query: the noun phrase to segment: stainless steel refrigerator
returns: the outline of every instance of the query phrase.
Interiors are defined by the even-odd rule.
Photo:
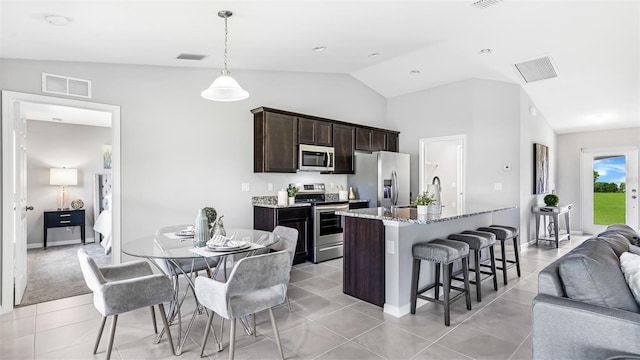
[[[355,175],[348,175],[348,186],[354,190],[358,199],[369,199],[369,207],[387,207],[399,205],[406,205],[410,204],[410,155],[401,153],[382,151],[370,153],[355,153]]]

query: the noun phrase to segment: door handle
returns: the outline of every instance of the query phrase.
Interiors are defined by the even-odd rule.
[[[632,199],[637,199],[637,196],[636,195],[632,195]]]
[[[34,209],[34,207],[32,206],[26,206],[25,209],[27,211],[33,211]]]

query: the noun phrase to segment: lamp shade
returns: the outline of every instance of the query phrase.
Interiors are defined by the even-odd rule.
[[[226,75],[221,75],[212,83],[210,87],[203,91],[200,95],[205,99],[217,101],[236,101],[245,99],[249,97],[249,93],[240,87],[240,86],[236,80],[230,76]]]
[[[50,168],[50,185],[77,185],[77,169],[59,168]]]

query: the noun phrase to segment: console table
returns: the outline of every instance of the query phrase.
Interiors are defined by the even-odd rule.
[[[80,209],[76,210],[72,209],[68,209],[64,210],[44,210],[44,236],[43,240],[45,250],[47,246],[47,230],[50,228],[66,227],[75,226],[80,226],[81,232],[81,239],[83,246],[85,243],[85,209]]]
[[[550,241],[555,241],[556,245],[556,249],[559,245],[559,241],[564,240],[565,238],[570,240],[570,213],[573,207],[572,203],[567,205],[551,206],[533,206],[532,211],[535,217],[536,227],[536,246],[539,240]],[[546,217],[551,217],[553,224],[553,238],[548,237],[546,238],[541,238],[539,232],[541,217],[545,217],[545,234],[551,237],[551,233],[546,228]],[[566,228],[566,234],[559,235],[559,219],[560,215],[564,215]]]

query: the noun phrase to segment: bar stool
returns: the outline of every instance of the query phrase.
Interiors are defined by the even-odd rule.
[[[469,287],[468,266],[469,246],[465,243],[457,241],[440,239],[436,239],[429,242],[422,242],[414,244],[412,248],[413,258],[412,284],[411,295],[411,313],[415,315],[417,298],[444,305],[444,322],[446,326],[450,326],[450,304],[461,296],[465,294],[467,310],[471,310],[471,301]],[[420,266],[422,260],[430,261],[435,263],[435,283],[422,289],[418,289]],[[451,286],[451,271],[455,260],[460,260],[462,264],[464,283],[464,288]],[[433,288],[437,290],[434,298],[428,297],[421,294]],[[439,286],[443,286],[443,300],[438,300],[438,292]],[[451,298],[450,296],[450,288],[461,292]],[[440,283],[440,267],[442,267],[443,281]]]
[[[488,227],[482,227],[478,228],[478,231],[484,231],[493,233],[496,237],[497,240],[501,241],[501,258],[496,258],[496,260],[501,262],[502,266],[496,268],[503,271],[503,280],[505,286],[508,283],[507,276],[507,269],[511,268],[515,265],[517,272],[517,276],[521,278],[521,274],[519,260],[519,248],[518,239],[519,233],[517,228],[509,226],[499,225],[491,225]],[[507,259],[505,245],[507,240],[513,239],[513,243],[515,258],[515,260]]]
[[[493,233],[481,231],[463,231],[462,233],[452,234],[448,236],[448,239],[457,241],[461,241],[468,244],[470,251],[473,251],[474,263],[474,268],[469,267],[469,271],[475,271],[475,281],[470,279],[470,283],[475,284],[476,288],[477,301],[482,302],[481,287],[481,282],[489,278],[493,278],[494,290],[498,291],[494,247],[496,241],[496,237]],[[490,266],[489,264],[490,271],[483,271],[480,259],[481,251],[485,249],[489,249],[490,257]],[[489,275],[483,278],[482,279],[482,274]],[[462,280],[458,278],[453,277],[453,279]]]

